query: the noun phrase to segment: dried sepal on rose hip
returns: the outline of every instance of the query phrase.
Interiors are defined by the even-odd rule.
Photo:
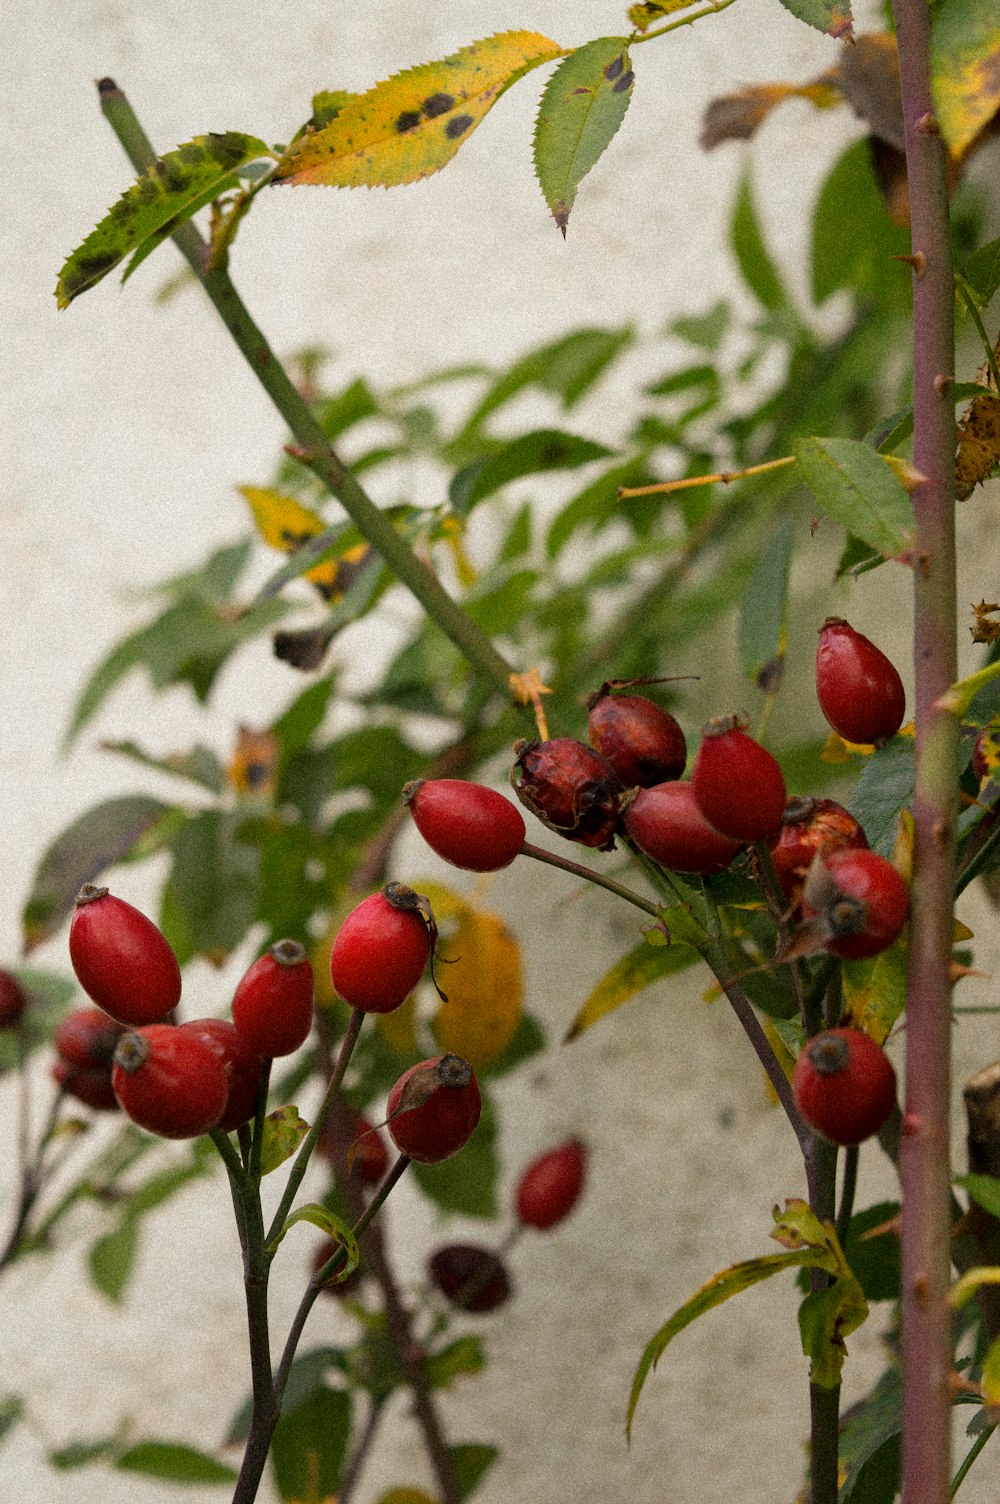
[[[219,1124],[226,1110],[230,1079],[216,1049],[188,1028],[156,1024],[122,1034],[115,1049],[112,1076],[115,1095],[126,1114],[139,1126],[152,1133],[169,1138],[197,1137]]]
[[[459,1152],[474,1132],[481,1114],[481,1098],[478,1083],[470,1064],[454,1055],[448,1054],[421,1062],[407,1070],[395,1083],[388,1098],[386,1127],[400,1153],[422,1163],[438,1163]]]
[[[649,858],[669,870],[690,874],[709,875],[723,871],[731,865],[741,848],[740,843],[722,835],[710,825],[698,809],[690,783],[668,782],[649,788],[639,789],[623,803],[622,825],[629,839]]]
[[[403,798],[422,837],[436,854],[460,869],[482,872],[501,870],[512,862],[524,843],[526,831],[523,817],[510,800],[489,787],[457,779],[414,779],[403,787]]]
[[[703,728],[703,739],[693,767],[691,783],[695,801],[702,815],[721,834],[740,843],[768,839],[780,826],[787,800],[784,778],[777,760],[758,742],[747,734],[744,724],[735,716],[713,718]]]
[[[166,938],[152,921],[130,904],[110,894],[107,888],[85,884],[77,895],[69,936],[69,951],[74,972],[88,996],[118,1022],[128,1027],[138,1027],[163,1020],[178,1003],[181,992],[181,976],[178,962]]]
[[[637,681],[607,681],[588,698],[588,735],[594,747],[609,764],[625,788],[655,786],[681,777],[686,764],[687,752],[683,730],[672,714],[645,696],[614,693],[619,684],[625,687]]]
[[[439,1247],[428,1262],[428,1271],[431,1282],[452,1306],[470,1314],[487,1313],[505,1304],[511,1296],[511,1282],[505,1263],[495,1252],[481,1245],[458,1243]]]
[[[867,637],[857,631],[841,618],[829,617],[820,631],[816,660],[816,687],[818,700],[826,720],[844,740],[858,744],[879,744],[891,738],[902,724],[905,712],[905,691],[898,671],[885,654]]]
[[[574,1208],[582,1192],[585,1180],[587,1159],[586,1148],[580,1140],[573,1138],[544,1152],[528,1165],[520,1177],[515,1196],[515,1210],[521,1224],[546,1231],[563,1220]]]
[[[274,1058],[294,1053],[308,1038],[313,1023],[314,979],[312,966],[302,945],[295,941],[284,939],[275,943],[253,963],[237,985],[231,1004],[233,1023],[248,1049],[260,1057]]]
[[[818,850],[829,851],[848,848],[867,848],[868,842],[861,824],[840,804],[832,800],[808,796],[791,800],[786,807],[780,829],[769,841],[771,859],[781,888],[790,905],[793,917],[799,917],[806,876]]]
[[[888,1119],[896,1103],[896,1077],[894,1069],[885,1052],[863,1031],[851,1028],[836,1028],[818,1034],[808,1041],[797,1059],[793,1075],[793,1091],[796,1103],[806,1123],[830,1142],[843,1146],[855,1146],[879,1131]]]
[[[577,843],[603,850],[613,850],[624,788],[608,762],[592,749],[571,738],[558,737],[545,741],[522,741],[515,744],[516,761],[511,772],[511,783],[521,803],[539,818],[548,828]]]
[[[351,1006],[363,1012],[388,1013],[399,1007],[419,983],[436,947],[437,931],[428,899],[401,883],[393,881],[355,907],[341,925],[330,952],[330,976],[335,993]]]

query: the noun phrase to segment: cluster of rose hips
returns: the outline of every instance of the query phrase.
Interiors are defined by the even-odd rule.
[[[907,921],[908,886],[892,862],[870,849],[862,827],[844,807],[829,799],[789,799],[779,763],[733,716],[708,722],[688,781],[681,781],[688,760],[685,736],[674,716],[645,696],[615,692],[647,681],[607,682],[588,700],[588,745],[568,737],[518,743],[511,780],[520,801],[550,829],[586,847],[610,850],[617,835],[659,866],[683,874],[710,876],[729,868],[748,844],[764,847],[798,929],[781,960],[822,950],[840,959],[857,960],[877,955],[895,941]],[[894,735],[904,721],[905,695],[898,671],[876,645],[840,618],[829,618],[820,631],[816,662],[817,697],[828,722],[841,737],[855,744],[880,745]],[[815,1129],[843,1143],[854,1143],[876,1131],[890,1113],[896,1090],[891,1064],[872,1039],[840,1041],[825,1036],[828,1050],[807,1049],[795,1084],[801,1112]],[[458,780],[414,780],[403,792],[417,826],[432,849],[456,866],[477,871],[498,870],[513,861],[525,842],[525,823],[513,805],[494,791]],[[841,1122],[811,1106],[819,1094],[805,1087],[807,1069],[841,1099]],[[853,1083],[873,1076],[868,1096],[879,1109],[866,1115],[850,1096]]]

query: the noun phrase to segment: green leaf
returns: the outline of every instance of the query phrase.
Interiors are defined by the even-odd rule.
[[[863,140],[850,147],[839,159],[823,184],[813,217],[812,252],[812,296],[818,305],[834,292],[845,287],[859,297],[883,298],[890,293],[902,299],[908,290],[891,258],[909,253],[908,234],[892,222],[875,178],[868,142]]]
[[[862,774],[848,807],[865,831],[870,847],[886,857],[893,851],[901,811],[912,804],[914,783],[914,739],[910,736],[897,735],[884,747],[865,759]]]
[[[704,315],[682,317],[672,321],[667,330],[697,348],[713,355],[719,349],[732,322],[732,307],[726,300],[720,300]]]
[[[51,1466],[60,1471],[69,1471],[99,1461],[111,1461],[120,1451],[123,1439],[121,1431],[113,1437],[103,1438],[88,1442],[83,1441],[71,1443],[64,1447],[49,1451],[46,1458]]]
[[[780,0],[786,9],[799,20],[835,38],[850,38],[853,34],[853,27],[850,0]]]
[[[1000,17],[994,0],[949,0],[934,7],[932,23],[931,66],[933,97],[943,136],[953,154],[960,155],[988,125],[1000,105]]]
[[[594,460],[606,457],[612,453],[606,446],[561,430],[542,429],[524,435],[512,441],[488,458],[475,460],[464,466],[455,474],[449,488],[449,498],[455,511],[464,516],[478,503],[512,481],[527,475],[578,468]]]
[[[972,285],[978,295],[981,308],[985,309],[1000,286],[1000,236],[975,251],[966,264],[964,273],[967,281]]]
[[[887,557],[900,557],[912,548],[915,529],[913,510],[908,493],[887,461],[866,443],[842,438],[808,438],[800,439],[795,448],[802,477],[822,507],[851,533]]]
[[[744,591],[740,612],[739,643],[741,666],[743,674],[766,693],[776,693],[782,672],[786,640],[788,587],[794,532],[791,520],[785,519],[765,546]]]
[[[763,308],[771,312],[788,309],[790,304],[779,274],[765,244],[755,206],[750,176],[746,172],[741,179],[730,227],[730,242],[744,280]]]
[[[22,1418],[25,1408],[25,1403],[22,1397],[16,1394],[10,1393],[0,1397],[0,1443],[2,1443]]]
[[[136,252],[125,274],[126,278],[145,256],[206,204],[238,185],[238,171],[250,162],[272,154],[265,143],[251,136],[231,131],[200,136],[160,158],[122,196],[107,215],[67,260],[59,275],[56,292],[58,306],[65,309],[74,298],[95,285],[127,255]]]
[[[845,1256],[868,1301],[887,1301],[899,1299],[900,1290],[900,1250],[898,1237],[892,1231],[875,1237],[864,1236],[872,1229],[890,1223],[899,1213],[899,1203],[894,1201],[879,1202],[856,1213],[851,1218],[844,1247]]]
[[[295,1153],[308,1133],[310,1125],[302,1119],[294,1105],[287,1105],[270,1112],[265,1119],[261,1151],[261,1175],[265,1176],[277,1168]]]
[[[325,436],[332,441],[364,419],[378,416],[381,410],[377,399],[366,381],[356,377],[343,391],[323,401],[317,415]]]
[[[846,1352],[844,1338],[859,1327],[867,1318],[868,1306],[857,1280],[849,1276],[837,1279],[827,1288],[808,1294],[800,1305],[798,1316],[803,1353],[811,1359],[810,1383],[824,1389],[833,1389],[839,1385]]]
[[[221,793],[226,785],[225,772],[216,754],[207,747],[197,745],[184,753],[169,754],[165,757],[157,757],[146,752],[135,742],[130,740],[106,740],[101,743],[102,750],[124,756],[142,766],[192,781],[216,794]]]
[[[238,838],[239,816],[231,810],[204,810],[186,822],[173,842],[173,863],[166,890],[171,930],[181,924],[183,940],[178,936],[178,950],[218,958],[227,956],[242,941],[255,917],[259,890],[260,853]]]
[[[600,1019],[615,1010],[660,979],[680,972],[697,963],[701,958],[697,949],[682,942],[665,945],[655,945],[643,940],[612,966],[591,992],[578,1013],[565,1037],[565,1042],[575,1039]]]
[[[886,1440],[865,1463],[849,1495],[853,1504],[893,1504],[898,1497],[901,1479],[901,1450],[900,1437],[896,1435]]]
[[[301,1221],[306,1221],[323,1231],[329,1238],[347,1249],[347,1258],[337,1275],[338,1281],[347,1277],[359,1264],[360,1256],[356,1239],[350,1226],[325,1206],[318,1203],[310,1203],[295,1209],[287,1218],[275,1238],[267,1246],[267,1251],[273,1253],[294,1224]],[[335,1250],[331,1250],[332,1257]]]
[[[634,77],[625,37],[599,38],[573,50],[557,67],[545,85],[536,122],[533,149],[536,174],[548,207],[564,237],[579,184],[599,159],[622,124],[632,94]]]
[[[839,1504],[845,1504],[853,1495],[864,1466],[877,1455],[889,1440],[900,1433],[902,1425],[902,1394],[899,1368],[894,1365],[883,1373],[868,1396],[845,1416],[840,1435],[839,1457],[844,1474],[838,1497]]]
[[[319,679],[299,695],[271,727],[280,742],[282,760],[285,764],[298,753],[305,749],[314,733],[322,723],[329,705],[334,683],[332,677],[326,676]]]
[[[499,1456],[498,1449],[490,1445],[465,1443],[449,1447],[453,1471],[463,1500],[471,1497],[478,1487],[486,1473]]]
[[[442,1211],[470,1217],[491,1218],[497,1215],[496,1181],[497,1167],[495,1152],[496,1122],[492,1104],[484,1090],[482,1096],[482,1115],[473,1136],[462,1150],[450,1159],[438,1164],[413,1163],[409,1172],[415,1178],[424,1194]]]
[[[542,1051],[546,1043],[545,1035],[538,1021],[528,1013],[522,1013],[517,1029],[508,1047],[500,1057],[477,1069],[477,1077],[481,1081],[506,1074]]]
[[[300,1406],[282,1413],[275,1430],[271,1451],[271,1459],[276,1487],[283,1501],[303,1501],[310,1498],[323,1499],[335,1495],[339,1487],[350,1430],[351,1414],[351,1396],[344,1391],[318,1387]]]
[[[672,1340],[693,1321],[740,1292],[787,1269],[813,1263],[814,1257],[811,1248],[764,1256],[733,1265],[717,1273],[689,1298],[652,1337],[643,1352],[632,1385],[627,1414],[627,1431],[630,1435],[637,1404],[647,1378]]]
[[[474,1336],[466,1336],[456,1340],[437,1352],[428,1356],[424,1365],[428,1382],[432,1388],[445,1388],[456,1378],[481,1372],[487,1363],[481,1340]]]
[[[138,1245],[138,1226],[132,1218],[125,1218],[117,1227],[94,1243],[88,1255],[88,1264],[92,1283],[110,1300],[117,1304],[121,1302],[133,1268]]]
[[[127,795],[102,802],[74,821],[52,844],[43,855],[36,870],[31,891],[22,914],[24,948],[27,953],[52,935],[71,911],[76,894],[84,883],[92,882],[108,868],[128,855],[142,838],[173,813],[171,806],[145,795]]]
[[[137,1473],[181,1484],[215,1484],[232,1483],[239,1476],[234,1469],[195,1449],[181,1444],[149,1440],[135,1444],[118,1457],[114,1465],[118,1470]]]
[[[971,1199],[993,1217],[1000,1219],[1000,1179],[986,1174],[969,1174],[954,1177],[955,1183],[966,1189]]]
[[[655,478],[642,458],[631,458],[626,463],[605,471],[562,507],[553,520],[546,537],[546,551],[550,559],[555,559],[572,536],[583,527],[596,534],[614,520],[630,521],[634,514],[634,502],[622,503],[617,496],[619,487],[634,487],[653,483]]]

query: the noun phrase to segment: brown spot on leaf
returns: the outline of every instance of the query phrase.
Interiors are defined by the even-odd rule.
[[[624,53],[611,60],[604,70],[604,77],[609,81],[613,81],[621,76],[625,66]]]
[[[623,74],[613,86],[612,92],[618,94],[629,91],[633,87],[635,76],[634,71],[630,69],[629,71]]]
[[[395,129],[401,134],[405,133],[415,128],[421,121],[421,116],[419,112],[415,111],[404,111],[397,118],[395,124]]]
[[[438,92],[425,99],[421,107],[424,117],[430,119],[446,113],[454,107],[455,101],[453,96],[443,92]]]
[[[449,120],[445,127],[445,134],[450,139],[456,139],[474,125],[473,117],[469,115],[458,115]]]

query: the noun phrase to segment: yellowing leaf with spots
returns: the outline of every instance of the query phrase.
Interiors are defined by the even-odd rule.
[[[327,531],[327,525],[320,516],[291,497],[273,490],[241,485],[238,489],[250,505],[259,534],[266,544],[286,554],[292,554],[312,539]],[[338,600],[371,560],[371,549],[363,543],[346,550],[340,558],[326,561],[304,571],[304,577],[314,585],[326,601]]]
[[[442,966],[437,973],[448,998],[438,1008],[433,1028],[441,1049],[461,1056],[477,1070],[502,1056],[515,1033],[521,1017],[523,993],[520,947],[500,918],[493,913],[469,908],[461,915],[443,954],[456,964]]]
[[[935,104],[943,135],[954,155],[965,151],[988,124],[1000,105],[1000,8],[995,0],[951,0],[936,7],[933,26],[931,69]]]
[[[558,44],[535,32],[509,31],[479,41],[442,60],[406,70],[349,99],[328,125],[299,139],[288,148],[275,174],[276,180],[298,185],[391,187],[417,181],[443,168],[505,90],[533,67],[565,54]]]

